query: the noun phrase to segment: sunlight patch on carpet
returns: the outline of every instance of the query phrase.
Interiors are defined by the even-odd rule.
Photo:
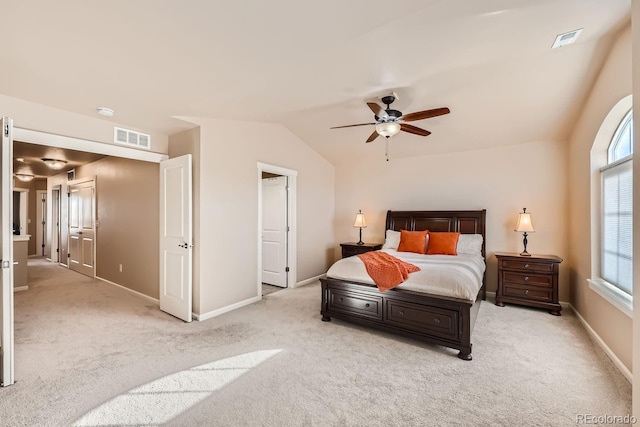
[[[278,349],[252,352],[208,363],[166,376],[131,390],[125,394],[118,396],[89,412],[75,422],[72,426],[81,427],[148,425],[159,425],[169,421],[208,397],[214,392],[225,386],[282,351]]]

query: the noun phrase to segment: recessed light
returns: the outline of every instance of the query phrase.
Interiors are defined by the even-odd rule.
[[[98,114],[108,117],[112,117],[114,114],[114,110],[111,109],[106,107],[98,107],[97,110]]]
[[[551,48],[556,48],[564,46],[570,44],[574,43],[577,38],[583,30],[581,27],[580,29],[574,30],[566,33],[560,34],[557,36]]]

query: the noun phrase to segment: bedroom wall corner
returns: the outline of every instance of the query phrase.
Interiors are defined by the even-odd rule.
[[[568,261],[571,304],[580,315],[628,369],[632,370],[632,320],[588,287],[587,281],[591,276],[591,241],[600,237],[592,235],[591,220],[591,181],[592,177],[591,152],[596,135],[604,119],[617,102],[632,93],[631,70],[631,29],[628,25],[617,36],[579,116],[569,140],[568,172],[569,192],[568,221],[567,225],[569,232],[569,254]]]
[[[334,168],[321,156],[282,125],[277,124],[190,118],[192,122],[199,124],[201,129],[200,158],[203,166],[200,170],[200,231],[197,237],[201,252],[200,281],[201,314],[224,312],[224,308],[259,298],[256,294],[257,276],[258,207],[257,162],[264,163],[297,171],[297,282],[325,273],[332,260],[328,253],[332,250],[335,237],[333,229],[334,205]]]

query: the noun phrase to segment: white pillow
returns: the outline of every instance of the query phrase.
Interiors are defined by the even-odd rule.
[[[387,230],[386,232],[386,236],[384,245],[381,247],[384,249],[390,249],[397,250],[398,247],[400,242],[401,233],[398,231],[391,230]]]
[[[482,235],[478,234],[460,234],[457,245],[457,254],[461,254],[482,255],[482,249],[483,239]]]

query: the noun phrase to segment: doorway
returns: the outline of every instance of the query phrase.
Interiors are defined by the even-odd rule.
[[[51,197],[52,201],[51,206],[51,234],[50,257],[51,262],[63,264],[59,255],[60,251],[60,238],[61,234],[60,229],[61,224],[60,221],[60,200],[61,184],[56,186],[52,187],[52,193]]]
[[[296,193],[296,187],[297,171],[258,162],[258,295],[262,296],[285,287],[295,287],[296,281]]]

